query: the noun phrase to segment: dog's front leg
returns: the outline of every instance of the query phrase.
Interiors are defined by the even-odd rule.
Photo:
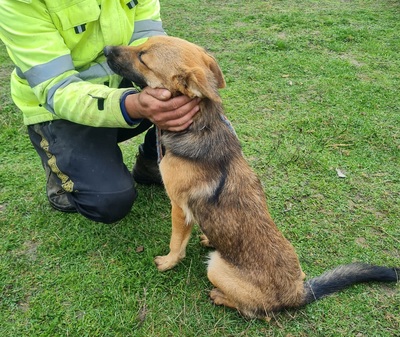
[[[185,257],[186,253],[186,247],[190,237],[191,231],[193,226],[192,223],[186,223],[185,215],[182,209],[176,204],[172,201],[172,231],[170,243],[170,251],[168,255],[164,256],[158,256],[154,259],[157,267],[159,271],[164,271],[168,270],[172,268],[181,260]]]

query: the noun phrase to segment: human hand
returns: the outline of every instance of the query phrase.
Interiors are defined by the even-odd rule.
[[[194,115],[198,112],[200,99],[198,98],[193,99],[186,96],[179,96],[171,98],[171,93],[166,89],[157,89],[146,87],[140,93],[136,94],[128,95],[125,100],[126,111],[132,119],[145,118],[149,120],[161,129],[175,132],[185,130],[193,121]]]

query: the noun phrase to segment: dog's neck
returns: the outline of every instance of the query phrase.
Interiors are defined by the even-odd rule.
[[[222,103],[216,102],[204,97],[199,104],[200,110],[196,115],[192,124],[189,128],[181,132],[175,132],[163,131],[162,142],[167,151],[171,151],[175,155],[184,158],[198,161],[206,165],[217,165],[224,168],[227,164],[233,154],[241,153],[240,143],[229,125],[223,119],[223,108]]]
[[[222,103],[213,101],[208,98],[203,98],[199,104],[199,112],[195,115],[193,123],[189,128],[189,132],[195,132],[203,129],[212,127],[214,124],[219,122],[220,116],[223,112],[223,108]]]

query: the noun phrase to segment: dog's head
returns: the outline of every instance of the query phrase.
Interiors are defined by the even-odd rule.
[[[174,95],[182,94],[193,98],[195,97],[208,98],[214,101],[220,102],[221,100],[217,89],[225,87],[225,82],[221,71],[215,59],[202,48],[192,43],[178,38],[166,36],[155,36],[149,38],[146,42],[138,46],[108,46],[104,50],[110,68],[116,73],[142,87],[147,86],[155,88],[166,88]]]

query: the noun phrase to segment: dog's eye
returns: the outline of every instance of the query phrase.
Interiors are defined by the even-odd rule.
[[[142,51],[138,53],[138,58],[141,63],[147,67],[146,63],[143,61],[142,57],[145,53],[145,51]]]

